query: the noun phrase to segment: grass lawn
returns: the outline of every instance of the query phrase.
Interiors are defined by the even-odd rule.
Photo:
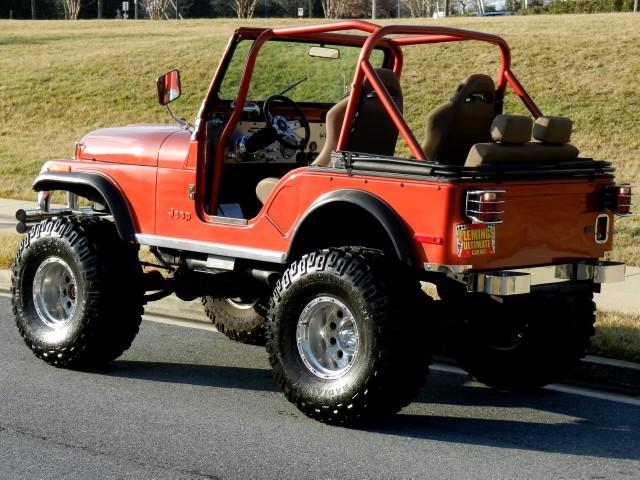
[[[592,339],[590,351],[591,354],[597,355],[640,363],[640,315],[631,315],[614,312],[598,312],[596,324],[596,334]]]
[[[23,237],[22,235],[14,234],[0,234],[0,268],[9,268],[11,265],[16,254],[21,241]]]
[[[280,25],[299,22],[279,19],[242,21],[221,19],[174,22],[75,21],[0,21],[0,71],[4,72],[0,85],[0,197],[34,198],[29,186],[45,159],[70,156],[73,142],[92,129],[138,122],[171,122],[165,110],[156,104],[154,78],[170,68],[181,69],[184,97],[174,105],[180,115],[192,120],[230,35],[239,25]],[[436,23],[500,34],[511,44],[513,52],[513,70],[546,114],[570,116],[576,125],[573,140],[585,156],[613,161],[618,170],[618,180],[640,184],[640,162],[636,161],[640,145],[640,94],[636,85],[640,74],[640,16],[631,14],[602,14],[598,15],[514,16],[495,18],[462,18],[440,19]],[[461,79],[475,72],[496,73],[499,59],[496,48],[485,44],[461,43],[411,47],[406,50],[404,88],[407,119],[421,139],[424,119],[429,110],[450,96]],[[639,217],[618,220],[614,258],[640,266],[640,254],[634,244],[640,235]],[[274,72],[273,85],[285,84],[287,74],[295,76],[295,69]],[[512,114],[523,110],[519,103],[508,99],[505,111]],[[433,23],[432,19],[413,22]]]

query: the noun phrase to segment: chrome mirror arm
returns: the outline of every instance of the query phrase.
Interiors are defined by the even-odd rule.
[[[195,131],[194,126],[185,120],[177,116],[168,103],[167,105],[165,105],[171,116],[174,120],[186,130],[187,130],[192,133]]]

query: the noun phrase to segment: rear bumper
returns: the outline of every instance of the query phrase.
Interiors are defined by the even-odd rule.
[[[598,284],[620,282],[624,280],[625,274],[625,264],[617,262],[605,261],[578,261],[580,262],[516,269],[510,269],[476,272],[470,271],[472,266],[458,265],[445,265],[425,264],[425,270],[431,272],[442,273],[466,285],[467,291],[492,295],[502,296],[526,294],[531,292],[532,287],[572,282],[592,282]]]

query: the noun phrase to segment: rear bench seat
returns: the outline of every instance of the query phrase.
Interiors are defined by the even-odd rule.
[[[575,160],[579,152],[577,148],[569,144],[572,128],[572,123],[570,119],[563,117],[540,117],[533,123],[530,117],[514,115],[497,115],[491,126],[491,136],[495,142],[475,144],[470,150],[465,163],[465,167],[474,167],[482,165],[491,165],[525,163],[538,164],[550,164]],[[533,126],[533,137],[538,142],[530,142]]]

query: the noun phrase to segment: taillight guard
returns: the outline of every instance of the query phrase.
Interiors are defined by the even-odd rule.
[[[604,188],[603,198],[604,208],[618,216],[627,216],[632,215],[631,207],[633,206],[632,200],[634,195],[632,192],[632,186],[628,184],[621,184],[619,185],[609,185]]]
[[[465,215],[475,223],[484,224],[498,224],[503,223],[501,216],[504,212],[502,208],[503,201],[500,196],[506,192],[503,190],[473,190],[466,192]]]

